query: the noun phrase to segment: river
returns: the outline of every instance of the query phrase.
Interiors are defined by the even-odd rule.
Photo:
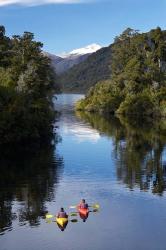
[[[49,148],[41,149],[34,154],[20,152],[14,154],[11,148],[8,153],[1,154],[0,167],[0,250],[54,250],[142,250],[165,250],[166,238],[166,151],[166,126],[165,121],[154,124],[134,121],[130,122],[123,118],[109,117],[105,118],[96,114],[80,113],[75,113],[73,107],[75,102],[80,99],[82,95],[64,94],[57,96],[54,107],[62,113],[56,121],[56,143]],[[77,223],[70,221],[63,232],[52,219],[45,221],[45,213],[56,214],[61,206],[69,213],[76,211],[68,207],[78,204],[81,198],[85,198],[90,205],[98,203],[101,208],[97,211],[92,208],[86,221],[82,220],[79,215],[71,217],[69,219],[77,219]]]

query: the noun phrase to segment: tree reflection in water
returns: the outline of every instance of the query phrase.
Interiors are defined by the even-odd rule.
[[[2,235],[5,230],[10,230],[12,227],[12,222],[15,218],[19,220],[20,224],[24,224],[28,221],[31,226],[36,226],[40,224],[40,220],[45,214],[47,210],[46,202],[55,199],[54,195],[55,193],[57,183],[58,184],[61,173],[63,169],[63,159],[55,154],[55,147],[51,146],[46,148],[38,148],[32,151],[20,149],[15,150],[14,147],[6,150],[1,149],[0,166],[0,232]],[[18,202],[17,209],[17,213],[13,211],[13,207],[16,202]]]
[[[116,163],[117,175],[118,180],[126,184],[128,188],[133,189],[137,187],[141,188],[139,189],[145,191],[151,190],[155,194],[161,195],[166,189],[166,120],[160,120],[144,119],[140,120],[135,117],[129,119],[122,117],[112,117],[108,116],[104,117],[97,114],[88,113],[82,112],[77,112],[76,114],[79,118],[84,120],[90,124],[94,128],[98,130],[101,134],[105,134],[112,138],[114,146],[113,155]]]

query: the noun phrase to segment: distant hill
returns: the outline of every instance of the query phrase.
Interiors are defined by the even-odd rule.
[[[51,60],[52,61],[52,65],[57,75],[60,75],[67,71],[72,67],[84,61],[88,58],[88,56],[95,52],[101,48],[101,46],[97,44],[92,44],[85,47],[78,49],[76,49],[68,53],[63,54],[62,56],[58,56],[50,53],[44,52],[43,53],[48,56]]]
[[[111,61],[111,46],[103,48],[102,48],[96,52],[90,55],[87,59],[80,63],[74,66],[66,72],[61,75],[58,80],[63,92],[84,93],[88,91],[90,87],[95,85],[97,82],[110,78],[111,71],[110,67]]]
[[[63,61],[63,58],[59,56],[57,56],[53,54],[47,52],[43,52],[44,55],[50,58],[52,62],[52,65],[55,69],[56,67],[56,65],[62,61]]]
[[[52,63],[57,74],[58,75],[60,75],[66,72],[75,65],[76,65],[86,60],[90,54],[87,54],[83,55],[69,55],[68,57],[62,58],[61,59],[59,62],[54,61],[54,60],[53,58]]]

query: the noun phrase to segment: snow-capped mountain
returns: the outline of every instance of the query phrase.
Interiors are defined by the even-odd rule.
[[[92,44],[82,48],[76,49],[68,53],[64,53],[61,57],[65,58],[73,56],[78,56],[82,55],[89,54],[93,53],[102,48],[100,45],[93,43],[95,44]]]
[[[68,53],[63,53],[62,55],[58,56],[48,53],[44,53],[48,56],[49,56],[52,62],[52,66],[53,66],[57,74],[59,75],[65,72],[75,65],[80,63],[87,59],[88,56],[93,53],[102,48],[101,47],[101,46],[97,44],[92,44],[83,48],[77,49],[74,50]]]

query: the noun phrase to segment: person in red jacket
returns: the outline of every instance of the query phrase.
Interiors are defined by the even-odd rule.
[[[57,218],[68,218],[68,216],[66,212],[65,213],[64,208],[61,208],[58,214],[57,213]]]
[[[84,209],[88,209],[89,206],[88,205],[85,201],[85,199],[82,199],[78,206],[78,208]]]
[[[87,219],[89,214],[89,208],[88,210],[89,206],[86,202],[85,199],[82,199],[80,203],[78,204],[77,208],[79,212],[80,217],[83,221],[84,223]],[[86,211],[84,214],[82,210],[81,212],[81,209]]]

